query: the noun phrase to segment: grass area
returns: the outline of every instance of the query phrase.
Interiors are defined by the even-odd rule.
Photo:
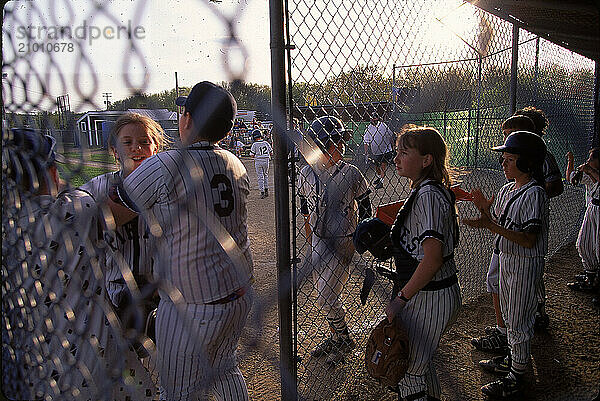
[[[116,162],[113,154],[105,150],[96,150],[83,153],[84,157],[83,158],[84,161],[90,161],[102,163],[112,164]],[[82,160],[82,152],[76,151],[68,151],[63,153],[64,157],[68,159]]]
[[[71,187],[77,187],[83,184],[93,178],[97,176],[113,170],[82,165],[77,167],[73,166],[67,166],[59,164],[59,169],[60,177],[65,181],[69,183]]]

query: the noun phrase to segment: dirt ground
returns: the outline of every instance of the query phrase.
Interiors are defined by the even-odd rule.
[[[591,400],[598,392],[600,385],[600,310],[591,304],[591,295],[572,292],[565,285],[582,267],[573,243],[569,244],[555,253],[546,266],[547,309],[551,319],[548,332],[537,333],[532,344],[533,363],[527,375],[527,386],[523,400],[585,400]],[[248,208],[249,235],[254,258],[257,299],[239,349],[240,365],[248,386],[251,400],[277,400],[281,398],[280,385],[277,298],[277,279],[275,245],[275,213],[274,190],[267,199],[259,199],[253,163],[250,159],[244,159],[252,185]],[[465,303],[458,320],[444,336],[435,360],[436,368],[442,384],[443,400],[454,401],[484,400],[479,387],[495,378],[483,372],[476,366],[478,361],[489,356],[471,348],[470,338],[481,334],[483,328],[493,322],[493,309],[488,295],[484,295]],[[361,350],[359,345],[353,358],[344,365],[318,375],[329,390],[306,399],[377,400],[396,400],[395,394],[389,392],[367,377],[361,361]],[[273,188],[273,167],[271,167],[270,188]],[[301,382],[300,387],[307,385]]]

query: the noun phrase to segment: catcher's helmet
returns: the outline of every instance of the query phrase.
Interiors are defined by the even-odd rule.
[[[254,129],[252,132],[252,137],[253,139],[257,139],[261,137],[262,137],[262,132],[258,129]]]
[[[506,139],[503,145],[491,148],[495,151],[510,153],[519,155],[516,166],[519,170],[526,173],[533,173],[542,169],[544,160],[546,155],[546,145],[541,137],[529,131],[517,131],[510,134]]]
[[[383,260],[387,259],[392,256],[391,249],[392,246],[390,238],[390,227],[378,218],[368,218],[359,223],[353,235],[353,241],[356,251],[361,254],[368,250],[372,255],[378,259]]]
[[[330,141],[336,143],[342,139],[347,142],[351,137],[353,131],[344,128],[343,124],[339,118],[332,116],[322,116],[312,122],[308,130],[309,135],[322,150],[326,150]]]

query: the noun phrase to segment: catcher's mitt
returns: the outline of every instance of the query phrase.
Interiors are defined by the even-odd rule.
[[[365,352],[365,363],[368,374],[382,384],[387,386],[396,387],[407,371],[409,355],[407,333],[400,323],[399,319],[395,319],[391,324],[386,318],[379,323],[373,330],[368,340]]]

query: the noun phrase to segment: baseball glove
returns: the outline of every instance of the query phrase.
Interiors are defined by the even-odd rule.
[[[400,323],[399,318],[390,323],[386,318],[379,323],[372,331],[367,343],[365,351],[365,363],[368,374],[384,386],[396,387],[407,371],[409,358],[408,341],[407,333]]]

